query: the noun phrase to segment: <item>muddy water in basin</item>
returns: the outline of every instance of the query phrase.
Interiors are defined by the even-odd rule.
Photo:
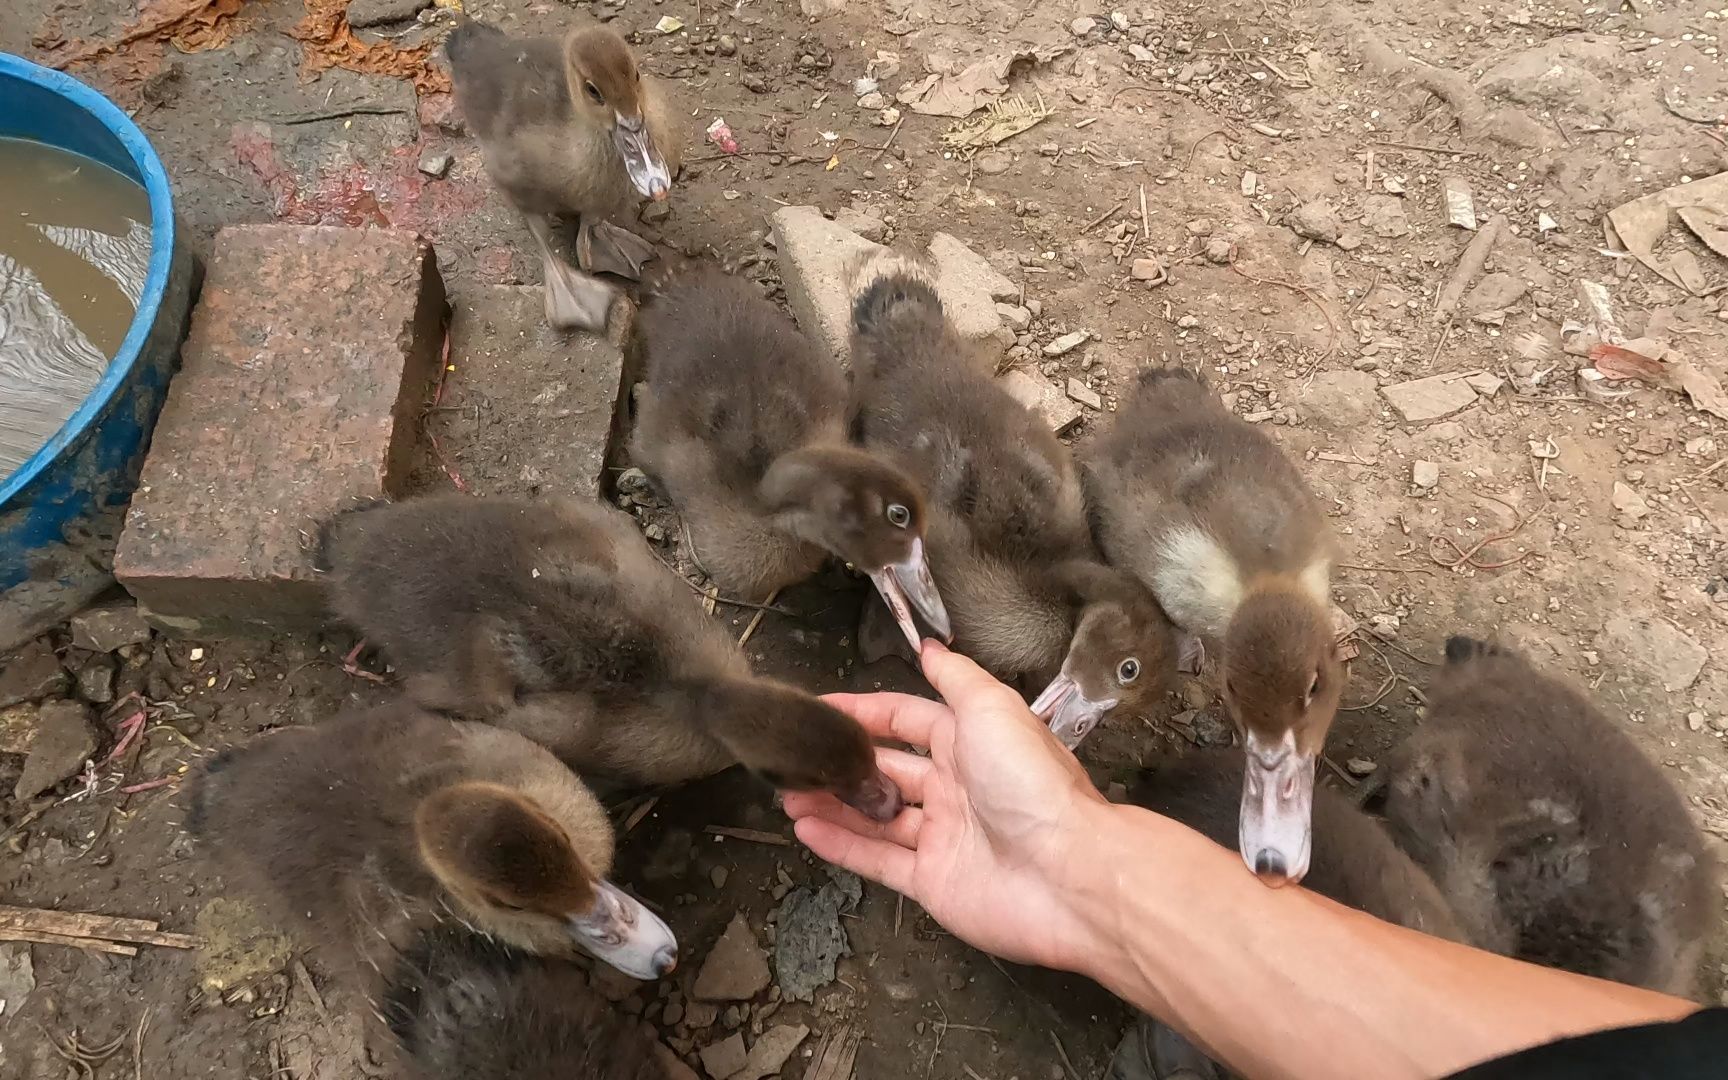
[[[149,200],[142,186],[88,158],[32,141],[0,138],[0,481],[6,478],[55,434],[95,386],[131,327],[147,275],[151,245]]]

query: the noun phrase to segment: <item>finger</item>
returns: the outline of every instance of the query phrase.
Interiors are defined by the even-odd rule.
[[[924,811],[918,807],[905,806],[893,821],[885,823],[875,822],[830,796],[815,803],[809,808],[810,812],[799,816],[798,820],[817,819],[831,823],[865,838],[885,840],[898,846],[916,850],[925,819]]]
[[[852,717],[872,735],[896,740],[920,747],[928,748],[935,723],[949,716],[949,711],[942,703],[902,693],[874,693],[870,694],[830,694],[823,697],[824,701]]]
[[[795,821],[821,813],[826,806],[838,804],[838,800],[831,793],[820,791],[784,791],[782,795],[782,808],[789,818]]]
[[[978,710],[1004,711],[1011,714],[1022,713],[1033,722],[1037,722],[1019,694],[996,679],[969,658],[929,639],[925,643],[919,658],[926,678],[956,714],[969,714]]]
[[[880,747],[875,751],[878,766],[895,784],[906,802],[916,804],[924,802],[926,788],[934,767],[930,759],[900,750]]]
[[[800,841],[820,858],[904,894],[910,895],[916,854],[907,848],[879,839],[864,837],[820,817],[807,817],[795,823],[795,831]]]

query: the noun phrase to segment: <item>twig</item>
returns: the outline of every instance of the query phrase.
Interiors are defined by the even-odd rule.
[[[1487,221],[1470,241],[1460,255],[1452,273],[1438,295],[1435,311],[1436,317],[1450,320],[1466,289],[1482,270],[1506,222],[1504,215],[1496,214]]]
[[[1139,237],[1136,244],[1143,244],[1149,239],[1149,216],[1147,208],[1145,184],[1141,183],[1139,187],[1139,198],[1141,217]]]
[[[1326,320],[1329,334],[1328,346],[1322,355],[1309,367],[1309,375],[1335,353],[1339,334],[1336,323],[1325,305],[1312,291],[1301,285],[1279,279],[1261,278],[1243,271],[1237,264],[1234,248],[1229,266],[1235,273],[1256,284],[1277,286],[1299,293],[1318,309]]]
[[[1340,706],[1340,711],[1364,711],[1380,703],[1395,687],[1398,679],[1395,674],[1387,677],[1383,682],[1379,690],[1373,698],[1361,705],[1355,706]]]
[[[1346,312],[1346,319],[1354,315],[1364,304],[1377,286],[1380,275],[1380,270],[1377,266],[1374,271],[1369,285]]]
[[[1512,558],[1495,562],[1479,562],[1475,556],[1486,545],[1512,538],[1546,509],[1550,502],[1545,498],[1541,506],[1527,516],[1520,516],[1511,527],[1501,532],[1485,536],[1466,549],[1444,534],[1431,537],[1429,555],[1437,565],[1447,569],[1455,569],[1468,564],[1472,569],[1483,570],[1499,569],[1521,561],[1529,555],[1531,551],[1525,551]],[[1452,548],[1457,557],[1449,561],[1434,553],[1436,543],[1443,543]],[[1502,500],[1489,496],[1507,506],[1517,514],[1517,509]]]
[[[364,105],[358,105],[340,109],[277,117],[272,122],[290,126],[308,124],[357,116],[409,115],[406,108],[394,106]]]
[[[1402,567],[1361,564],[1351,564],[1337,563],[1338,568],[1372,572],[1416,573],[1426,575],[1434,573],[1429,568],[1415,567]]]
[[[734,839],[774,846],[792,847],[792,841],[778,834],[753,829],[723,826],[707,826],[704,831],[709,834]]]
[[[1181,171],[1185,171],[1191,166],[1200,145],[1208,139],[1214,136],[1224,136],[1228,142],[1229,132],[1221,129],[1217,129],[1200,136],[1192,145],[1183,166]]]
[[[716,594],[711,595],[706,589],[685,577],[666,559],[655,551],[656,558],[669,570],[689,587],[694,592],[705,600],[712,600],[716,603],[748,609],[773,612],[789,618],[801,618],[798,614],[786,608],[735,599]]]
[[[325,1027],[334,1030],[334,1023],[323,999],[304,964],[301,960],[295,959],[292,966],[292,971],[296,982],[307,996]]]
[[[469,489],[462,477],[448,461],[437,435],[428,428],[426,432],[438,466],[447,476],[458,491],[466,493]],[[434,408],[441,404],[449,369],[450,341],[450,329],[446,323],[439,363],[439,375],[432,404]]]
[[[1047,1028],[1047,1034],[1057,1050],[1063,1065],[1070,1080],[1081,1080],[1080,1075],[1073,1065],[1065,1048],[1060,1039],[1053,1030]]]
[[[1688,485],[1686,481],[1676,478],[1675,483],[1699,512],[1706,522],[1720,535],[1727,535],[1714,518],[1707,507],[1701,502]]]
[[[626,820],[623,831],[626,834],[633,830],[647,815],[653,811],[658,802],[659,796],[655,795],[650,797],[631,813]]]
[[[141,1014],[135,1033],[133,1050],[134,1080],[142,1080],[143,1076],[142,1068],[143,1038],[148,1026],[150,1015],[150,1011],[147,1007]]]
[[[1475,157],[1480,156],[1480,152],[1468,150],[1456,150],[1417,144],[1386,141],[1375,141],[1373,145],[1398,149],[1442,155],[1454,155],[1464,157]]]
[[[883,145],[871,159],[872,164],[877,163],[893,144],[894,140],[905,121],[905,117],[903,114],[895,125],[889,136]]]
[[[1101,214],[1084,225],[1080,231],[1082,234],[1087,232],[1106,221],[1121,209],[1124,204],[1123,202],[1118,202]]]
[[[1352,788],[1358,786],[1359,781],[1349,775],[1347,771],[1342,768],[1328,755],[1322,754],[1321,759],[1332,772]]]
[[[772,605],[780,590],[776,589],[769,596],[764,603],[755,613],[738,641],[740,647],[746,645],[757,629],[768,611],[773,610]]]
[[[895,914],[894,929],[893,936],[897,938],[899,936],[902,925],[905,895],[903,894],[897,894],[897,900]]]
[[[101,939],[186,949],[198,947],[198,938],[187,935],[161,932],[157,921],[48,909],[0,905],[0,932],[17,931],[43,932],[66,937]]]
[[[178,775],[171,775],[117,789],[120,794],[130,795],[157,789],[178,783],[182,777]]]
[[[6,929],[0,929],[0,940],[30,942],[40,944],[59,945],[129,957],[138,955],[135,947],[95,938],[87,938],[42,932]]]

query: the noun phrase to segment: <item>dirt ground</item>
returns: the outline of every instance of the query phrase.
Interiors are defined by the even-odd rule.
[[[724,259],[780,294],[765,218],[786,203],[868,211],[899,244],[951,231],[1023,284],[1038,310],[1012,359],[1061,386],[1078,377],[1110,403],[1135,369],[1153,362],[1202,368],[1302,464],[1344,541],[1335,599],[1365,630],[1329,753],[1328,781],[1349,786],[1418,720],[1422,690],[1448,633],[1494,634],[1581,681],[1683,790],[1713,839],[1728,839],[1728,673],[1711,660],[1728,645],[1723,422],[1671,390],[1640,385],[1607,402],[1582,393],[1560,329],[1581,314],[1579,280],[1607,285],[1628,338],[1646,334],[1718,378],[1728,358],[1728,293],[1693,296],[1605,245],[1600,218],[1622,201],[1724,170],[1723,125],[1697,122],[1728,111],[1728,71],[1718,51],[1728,12],[1701,2],[1445,4],[1223,0],[1202,6],[1126,0],[1120,9],[942,0],[796,0],[566,4],[467,0],[468,13],[517,31],[551,33],[596,14],[637,35],[645,68],[671,83],[690,120],[690,164],[658,233],[675,250]],[[151,704],[150,733],[84,792],[76,781],[34,804],[1,804],[0,894],[10,903],[149,918],[226,946],[218,956],[147,947],[130,959],[40,944],[32,949],[35,992],[0,1015],[0,1078],[79,1076],[48,1039],[123,1043],[94,1073],[185,1078],[355,1077],[357,1012],[249,927],[192,855],[172,785],[128,795],[117,788],[170,775],[209,751],[385,693],[339,670],[347,637],[154,644],[124,654],[117,693],[138,689]],[[766,791],[731,773],[664,795],[621,840],[621,878],[666,912],[690,960],[662,987],[617,988],[685,1056],[736,1028],[802,1022],[813,1032],[782,1075],[801,1078],[820,1039],[859,1036],[858,1077],[1087,1080],[1100,1075],[1126,1019],[1121,1006],[1084,980],[997,965],[872,886],[846,925],[853,953],[811,1005],[760,999],[704,1028],[666,1021],[735,911],[762,937],[786,887],[828,880],[798,846],[716,837],[715,825],[791,835]],[[134,110],[173,174],[182,215],[200,251],[224,224],[279,220],[413,227],[434,240],[451,289],[539,280],[524,229],[485,180],[474,140],[417,118],[413,85],[395,77],[301,70],[301,0],[246,0],[221,47],[189,54],[149,40],[72,69]],[[875,59],[883,93],[1020,46],[1057,47],[1015,73],[1013,92],[1053,110],[1041,124],[971,158],[942,148],[951,119],[857,106],[854,83]],[[852,645],[859,590],[798,589],[750,642],[760,664],[818,690],[916,686],[895,661],[859,667]],[[1083,752],[1101,784],[1221,730],[1196,684],[1145,718],[1113,718]],[[45,57],[63,40],[108,40],[138,18],[128,0],[18,0],[0,27],[0,49]],[[1444,179],[1467,180],[1479,214],[1507,217],[1480,288],[1448,323],[1432,312],[1471,234],[1446,223]],[[1404,423],[1378,388],[1429,375],[1480,370],[1507,383],[1434,424]],[[401,45],[435,38],[446,14],[382,29]],[[699,133],[724,116],[746,153],[722,156]],[[1724,994],[1728,965],[1718,933],[1706,978],[1711,1001]],[[1728,262],[1692,244],[1710,286],[1728,283]],[[1040,347],[1074,329],[1094,340],[1053,360]],[[224,960],[250,973],[218,992],[203,981]],[[1133,260],[1159,257],[1168,281],[1134,281]],[[52,641],[72,670],[91,660],[60,635]],[[419,163],[448,152],[449,175],[430,180]],[[19,759],[0,755],[0,784],[11,790]]]

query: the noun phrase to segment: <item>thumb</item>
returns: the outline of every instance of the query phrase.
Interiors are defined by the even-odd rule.
[[[1030,716],[1020,696],[987,672],[968,657],[950,650],[933,639],[926,639],[921,650],[920,659],[924,676],[953,711],[961,718],[978,709],[1025,711]]]

